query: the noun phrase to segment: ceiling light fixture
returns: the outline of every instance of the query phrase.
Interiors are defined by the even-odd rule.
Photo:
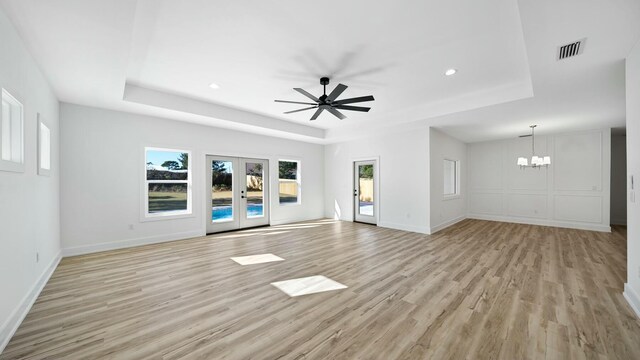
[[[446,70],[445,74],[446,76],[450,76],[455,74],[457,73],[457,69],[455,69],[451,68],[451,69]]]
[[[209,86],[210,88],[214,89],[218,89],[221,87],[215,83],[211,83]]]
[[[546,169],[551,163],[550,156],[539,156],[535,155],[535,139],[534,130],[537,125],[530,125],[531,130],[531,134],[525,135],[521,135],[520,137],[532,137],[532,151],[531,164],[529,165],[527,157],[518,157],[517,161],[517,165],[522,169],[524,169],[528,167],[537,168],[539,169],[544,166]]]

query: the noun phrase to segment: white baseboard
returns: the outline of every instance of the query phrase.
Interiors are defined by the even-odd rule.
[[[431,227],[430,232],[430,234],[433,234],[444,229],[453,225],[467,218],[466,216],[460,216],[460,217],[447,221],[435,226]]]
[[[12,313],[0,329],[0,354],[2,353],[9,342],[32,307],[42,290],[57,267],[61,259],[61,252],[58,253],[40,276],[36,282],[22,300],[17,308]]]
[[[270,225],[273,226],[288,224],[299,222],[308,221],[314,221],[323,219],[327,218],[321,215],[319,216],[308,217],[308,216],[292,218],[282,219],[271,219],[270,221]]]
[[[475,214],[468,214],[466,218],[473,219],[495,221],[513,223],[535,225],[557,227],[604,232],[611,232],[611,227],[599,224],[594,224],[567,222],[543,219],[532,219],[497,215]]]
[[[628,285],[629,284],[625,282],[623,295],[631,307],[634,311],[637,317],[640,318],[640,296]]]
[[[118,241],[87,245],[63,248],[62,253],[64,257],[74,256],[99,252],[126,248],[144,245],[173,241],[202,236],[206,234],[201,230],[193,230],[185,232],[159,235],[141,238],[130,239]]]
[[[419,233],[425,234],[429,234],[429,228],[425,226],[416,226],[412,225],[402,224],[387,222],[380,222],[376,225],[378,226],[393,229]]]

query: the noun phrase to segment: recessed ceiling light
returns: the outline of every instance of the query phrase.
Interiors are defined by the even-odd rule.
[[[221,87],[215,83],[211,83],[209,86],[210,88],[214,89],[218,89]]]
[[[455,74],[457,73],[457,69],[452,69],[454,68],[446,70],[445,74],[446,76],[450,76]]]

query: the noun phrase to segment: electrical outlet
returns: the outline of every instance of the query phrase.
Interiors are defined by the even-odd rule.
[[[134,230],[134,225],[133,224],[129,224],[128,226],[129,230]]]
[[[36,261],[38,264],[39,260],[39,254],[37,251],[36,256]]]

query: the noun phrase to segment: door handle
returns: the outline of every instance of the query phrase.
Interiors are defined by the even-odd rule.
[[[358,196],[357,191],[358,190],[354,190],[354,196]]]

